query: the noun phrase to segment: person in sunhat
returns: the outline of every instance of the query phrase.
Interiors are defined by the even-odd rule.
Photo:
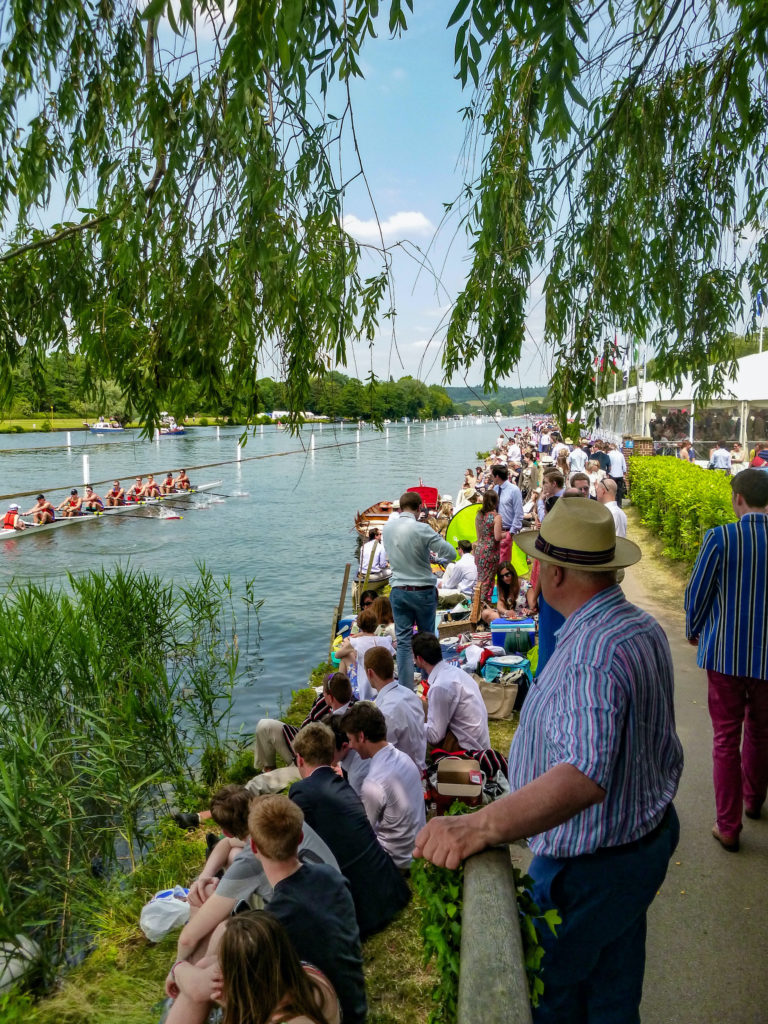
[[[20,518],[20,506],[16,503],[12,503],[8,507],[3,520],[3,530],[22,530],[26,528],[28,524],[25,524]]]
[[[554,935],[545,927],[539,936],[545,952],[542,964],[543,995],[532,1017],[537,1024],[570,1020],[638,1021],[644,971],[646,912],[663,881],[680,834],[673,802],[684,761],[674,722],[672,658],[662,627],[647,613],[629,603],[617,583],[616,572],[639,561],[642,552],[632,541],[616,537],[613,516],[603,504],[564,496],[547,516],[540,531],[521,532],[515,542],[541,563],[541,585],[546,601],[565,617],[555,651],[527,697],[511,747],[509,765],[510,794],[469,816],[434,818],[417,837],[415,855],[454,869],[465,857],[493,845],[529,836],[533,898],[543,911],[555,909],[562,920]]]

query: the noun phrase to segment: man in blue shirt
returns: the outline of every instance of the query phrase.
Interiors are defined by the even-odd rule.
[[[732,461],[730,452],[727,447],[727,442],[720,440],[716,448],[712,451],[709,468],[718,470],[722,470],[729,474],[731,471]]]
[[[638,561],[642,553],[631,541],[616,537],[613,518],[605,505],[564,496],[548,514],[540,530],[519,534],[517,545],[541,561],[542,590],[548,603],[565,617],[552,658],[527,695],[510,751],[509,774],[511,794],[468,816],[434,818],[417,837],[415,853],[449,869],[480,849],[527,836],[534,857],[530,867],[534,900],[543,910],[556,909],[562,920],[556,935],[541,933],[543,993],[532,1017],[537,1024],[585,1021],[595,1024],[638,1021],[644,969],[647,909],[663,881],[680,829],[672,802],[682,770],[682,750],[674,725],[672,658],[663,629],[651,616],[628,602],[617,584],[615,571]]]
[[[697,664],[707,670],[709,708],[714,730],[713,760],[717,821],[712,833],[728,852],[738,852],[743,812],[750,818],[759,818],[768,790],[768,528],[768,474],[758,469],[745,469],[732,478],[732,505],[738,521],[712,528],[705,535],[685,594],[686,632],[691,643],[698,645]]]
[[[508,478],[508,469],[506,465],[496,464],[491,467],[491,479],[499,494],[498,512],[501,516],[504,533],[500,545],[499,556],[500,562],[510,561],[513,538],[521,529],[523,518],[523,508],[522,495],[518,487],[510,482]]]
[[[422,502],[418,492],[404,492],[400,499],[400,515],[396,520],[387,522],[383,530],[383,539],[392,571],[390,599],[396,629],[398,682],[414,690],[414,664],[411,644],[414,624],[422,631],[434,632],[437,606],[437,581],[431,569],[431,561],[452,562],[456,560],[456,552],[450,544],[427,524],[418,522],[417,517]]]

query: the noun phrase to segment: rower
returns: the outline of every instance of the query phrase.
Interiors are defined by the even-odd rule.
[[[147,482],[142,491],[142,497],[147,498],[157,497],[160,493],[160,488],[152,475],[149,474]]]
[[[160,489],[163,494],[169,494],[176,490],[175,483],[172,472],[170,470],[160,486]]]
[[[92,513],[102,512],[104,505],[101,497],[95,493],[90,485],[86,485],[86,493],[83,502],[82,507],[85,512]]]
[[[106,502],[107,506],[120,506],[125,504],[125,491],[121,486],[119,480],[115,480],[111,489],[111,490],[106,493]]]
[[[143,494],[144,488],[143,480],[141,476],[137,476],[135,482],[132,487],[128,490],[127,497],[127,502],[136,502],[140,500]]]
[[[73,488],[68,496],[56,509],[57,512],[61,512],[63,517],[74,517],[82,515],[82,498],[79,497],[77,489]]]
[[[186,473],[186,469],[181,469],[178,476],[175,481],[176,490],[187,491],[191,489],[191,483]]]
[[[34,523],[37,525],[45,524],[53,522],[55,518],[55,509],[51,502],[47,501],[43,494],[39,494],[36,500],[36,504],[27,512],[23,515],[32,515]]]
[[[27,528],[27,524],[21,521],[20,516],[20,506],[15,503],[11,503],[4,516],[3,523],[3,529],[9,531],[19,531]]]

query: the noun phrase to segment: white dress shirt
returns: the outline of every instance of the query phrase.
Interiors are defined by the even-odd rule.
[[[443,740],[449,729],[463,750],[482,750],[490,748],[487,710],[478,686],[474,679],[462,670],[441,661],[432,670],[429,676],[427,739],[431,745]]]
[[[375,539],[365,542],[361,549],[359,563],[359,575],[363,580],[369,571],[369,562],[370,564],[370,578],[374,578],[386,574],[388,570],[386,552],[381,542]],[[371,555],[373,551],[373,558],[371,561]]]
[[[453,590],[459,591],[467,597],[472,597],[477,581],[477,569],[474,556],[471,552],[462,555],[458,560],[447,567],[443,576],[438,585],[438,592]]]
[[[571,452],[568,458],[569,465],[571,472],[583,472],[585,468],[587,460],[586,453],[577,445]]]
[[[371,685],[364,664],[365,652],[374,647],[384,647],[395,657],[395,648],[391,636],[376,636],[363,634],[349,637],[350,643],[356,651],[356,669],[357,677],[356,681],[359,700],[373,701],[377,693]]]
[[[623,477],[627,471],[627,467],[625,458],[621,450],[615,449],[608,452],[609,466],[609,475],[614,478]]]
[[[614,519],[616,536],[625,538],[627,534],[627,517],[623,510],[618,505],[616,501],[605,502],[605,507],[609,509]]]
[[[370,767],[359,794],[369,820],[381,845],[390,855],[398,867],[405,868],[410,865],[416,836],[426,822],[423,787],[420,772],[409,756],[388,743],[370,759]]]
[[[377,693],[373,702],[381,711],[386,720],[388,742],[407,754],[421,771],[426,766],[426,741],[424,705],[421,699],[411,690],[397,682],[390,682]]]
[[[349,747],[343,758],[339,759],[338,764],[346,774],[348,783],[359,796],[363,782],[367,776],[372,760],[361,758],[358,752]]]

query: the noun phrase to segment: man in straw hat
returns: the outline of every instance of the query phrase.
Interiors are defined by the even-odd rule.
[[[631,541],[616,537],[613,516],[602,504],[568,496],[558,501],[539,530],[520,534],[516,541],[525,552],[540,560],[542,589],[547,602],[565,617],[554,654],[530,691],[510,751],[510,795],[469,816],[433,819],[417,837],[415,853],[454,869],[462,859],[489,846],[529,836],[534,857],[529,872],[534,881],[533,898],[544,911],[555,908],[562,920],[554,935],[542,930],[544,995],[534,1013],[535,1022],[639,1020],[645,953],[646,911],[662,882],[679,836],[679,823],[672,803],[682,770],[682,750],[674,726],[672,661],[665,633],[651,616],[629,603],[616,582],[616,571],[639,561],[642,552]]]

